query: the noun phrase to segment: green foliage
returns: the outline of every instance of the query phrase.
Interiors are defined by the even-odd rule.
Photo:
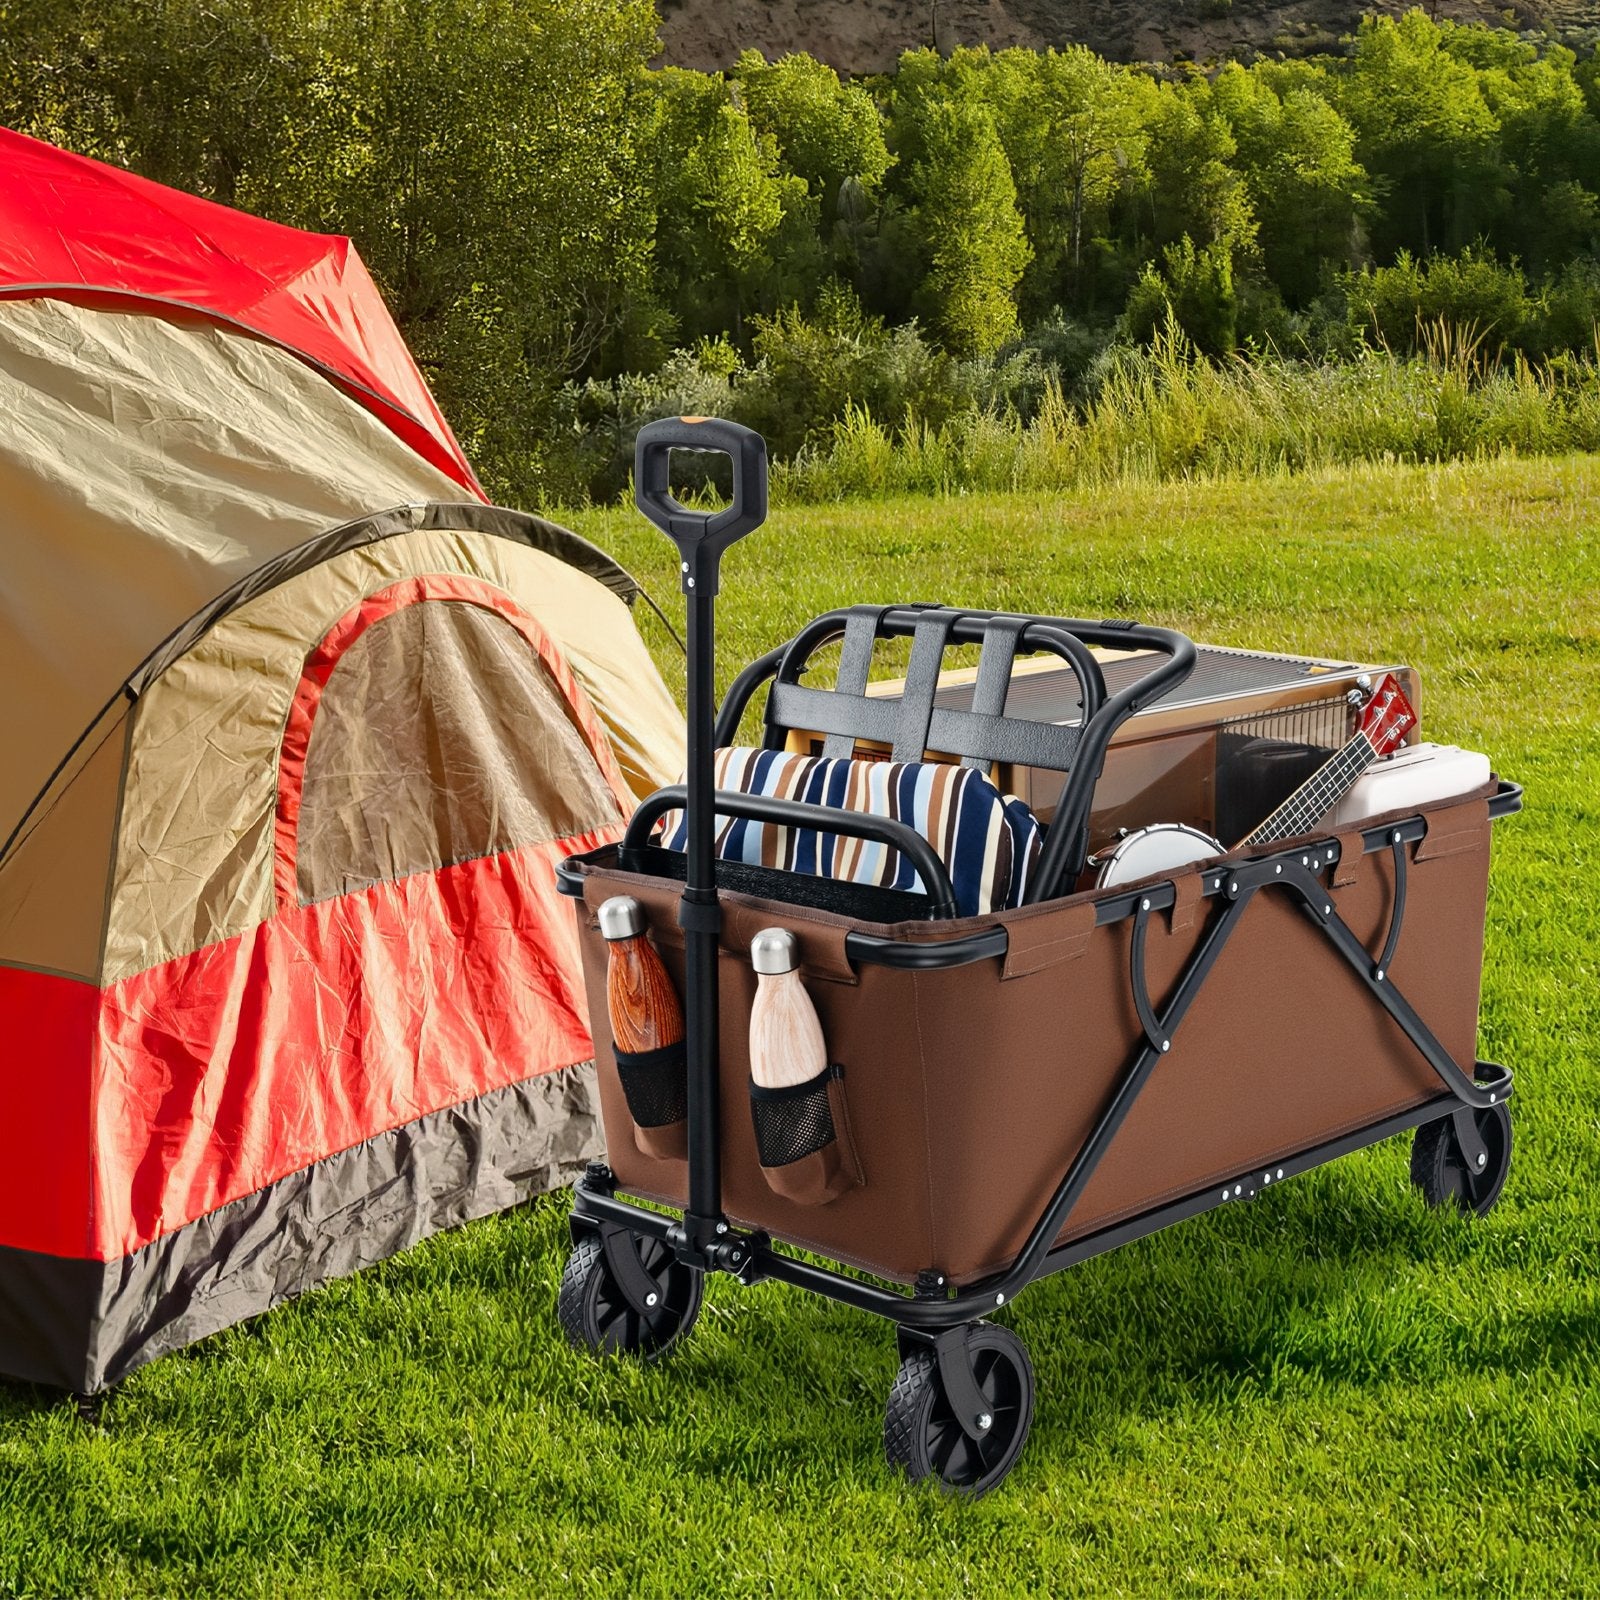
[[[657,43],[648,0],[130,0],[0,0],[0,121],[299,226],[353,234],[491,492],[516,501],[616,491],[630,419],[711,385],[701,401],[761,419],[780,455],[814,446],[851,408],[939,430],[963,411],[1033,419],[1052,389],[1081,406],[1112,326],[1145,345],[1172,326],[1213,359],[1242,348],[1347,358],[1369,339],[1406,354],[1442,337],[1472,344],[1475,361],[1564,363],[1593,351],[1600,230],[1600,64],[1546,40],[1409,13],[1365,20],[1346,56],[1154,74],[1109,63],[1086,50],[907,52],[892,78],[851,83],[811,57],[744,55],[729,75],[646,69]]]
[[[1169,328],[1179,329],[1196,348],[1208,356],[1231,355],[1238,342],[1238,306],[1231,255],[1225,240],[1214,240],[1198,250],[1188,235],[1163,250],[1161,272],[1148,265],[1131,294],[1123,317],[1124,332],[1137,344],[1148,344]]]
[[[1536,352],[1563,361],[1567,352],[1584,352],[1592,356],[1600,351],[1600,264],[1589,259],[1570,263],[1557,279],[1545,286],[1540,297],[1540,336]]]
[[[1231,251],[1248,250],[1254,246],[1257,228],[1246,185],[1235,160],[1238,147],[1223,108],[1206,79],[1197,77],[1182,84],[1162,84],[1150,118],[1148,205],[1153,221],[1152,237],[1159,246],[1176,242],[1186,236],[1202,247],[1219,242]]]
[[[909,163],[907,187],[911,200],[910,222],[926,269],[919,293],[920,306],[948,349],[959,355],[989,355],[1001,345],[1017,325],[1015,291],[1030,256],[1009,164],[989,110],[970,98],[940,95],[924,99],[910,112],[915,156]]]
[[[968,413],[1029,419],[1061,384],[1083,378],[1105,338],[1056,316],[1029,336],[1012,341],[993,357],[960,362],[927,340],[914,322],[892,329],[865,312],[850,291],[835,284],[824,289],[812,318],[795,306],[754,320],[753,355],[748,364],[724,341],[707,341],[672,358],[653,376],[567,385],[557,400],[557,423],[546,465],[547,495],[556,501],[611,500],[627,489],[636,430],[657,416],[716,413],[762,431],[776,459],[793,458],[808,448],[826,448],[836,425],[856,413],[901,420],[908,427],[939,429]]]
[[[357,128],[356,152],[314,129],[308,157],[331,158],[324,226],[337,218],[357,236],[469,452],[490,470],[489,485],[504,495],[537,478],[548,403],[559,381],[582,370],[617,331],[648,280],[651,217],[637,145],[637,74],[653,43],[649,0],[359,0],[342,8],[325,41],[326,124]]]
[[[1484,97],[1479,71],[1444,48],[1446,34],[1417,9],[1398,18],[1370,15],[1360,25],[1351,71],[1338,82],[1337,103],[1356,132],[1356,156],[1387,190],[1375,237],[1381,251],[1407,248],[1425,255],[1435,248],[1457,249],[1474,239],[1501,204],[1496,120]]]
[[[805,55],[791,55],[769,65],[757,51],[745,51],[734,73],[753,127],[772,138],[787,171],[805,180],[811,193],[820,200],[823,228],[831,228],[836,217],[840,190],[848,179],[871,191],[880,183],[890,164],[882,123],[872,99],[859,85],[842,83],[832,68]]]
[[[1085,48],[1074,47],[1062,52],[1005,51],[993,60],[988,96],[1016,183],[1033,256],[1025,289],[1026,302],[1036,305],[1067,299],[1080,304],[1092,299],[1096,286],[1089,243],[1110,234],[1114,207],[1145,181],[1146,120],[1155,91],[1151,81],[1112,66]]]
[[[657,279],[686,336],[728,332],[742,340],[746,315],[771,309],[793,295],[811,292],[820,266],[816,227],[818,201],[809,194],[805,180],[784,171],[774,136],[758,129],[741,103],[719,78],[669,68],[649,76],[646,94],[650,107],[646,145],[652,161],[656,218],[655,263]]]
[[[1359,223],[1371,207],[1366,174],[1354,155],[1355,133],[1328,101],[1306,88],[1290,88],[1280,96],[1265,77],[1230,63],[1217,78],[1213,97],[1235,140],[1236,158],[1253,214],[1259,220],[1259,242],[1268,279],[1297,305],[1310,301],[1329,265],[1348,266],[1357,245]]]
[[[1474,343],[1437,330],[1425,353],[1406,358],[1371,349],[1343,362],[1319,365],[1271,357],[1207,360],[1170,321],[1146,349],[1115,346],[1102,357],[1089,393],[1078,407],[1051,392],[1030,421],[977,409],[957,413],[940,427],[912,418],[900,425],[856,409],[835,425],[827,446],[810,449],[774,472],[775,494],[795,503],[893,495],[1028,491],[1053,494],[1106,486],[1235,474],[1265,475],[1339,468],[1356,463],[1429,462],[1600,449],[1600,369],[1594,357],[1572,357],[1560,368],[1535,368],[1524,360],[1504,369],[1482,360]]]
[[[1366,270],[1346,278],[1345,285],[1350,325],[1386,348],[1404,352],[1420,348],[1431,330],[1443,325],[1461,331],[1467,338],[1485,343],[1491,351],[1502,346],[1521,347],[1532,311],[1523,274],[1517,267],[1502,267],[1483,250],[1470,250],[1457,257],[1438,257],[1422,263],[1403,250],[1393,266]]]

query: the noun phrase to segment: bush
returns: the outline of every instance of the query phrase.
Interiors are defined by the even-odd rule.
[[[896,494],[1066,490],[1126,482],[1234,474],[1272,474],[1362,462],[1426,462],[1497,455],[1590,450],[1600,443],[1600,366],[1594,356],[1570,357],[1560,365],[1536,367],[1520,356],[1504,367],[1477,361],[1470,340],[1422,358],[1367,348],[1349,362],[1311,363],[1272,357],[1208,361],[1171,323],[1146,347],[1114,345],[1097,362],[1094,398],[1074,408],[1052,384],[1032,421],[977,410],[957,415],[941,427],[908,422],[896,428],[855,407],[834,428],[827,446],[809,448],[774,472],[775,492],[793,502]]]
[[[819,293],[816,313],[808,319],[796,306],[755,322],[750,363],[725,339],[703,339],[691,350],[678,352],[652,374],[567,384],[558,394],[537,471],[547,503],[609,502],[627,490],[637,429],[654,418],[683,414],[719,414],[762,432],[775,462],[793,459],[808,449],[827,449],[862,418],[886,419],[891,427],[939,438],[950,425],[970,429],[976,416],[1024,424],[1034,419],[1051,395],[1084,384],[1109,335],[1070,321],[1058,313],[992,357],[959,362],[930,343],[914,322],[892,329],[865,313],[851,290],[832,282]]]
[[[1228,355],[1237,347],[1239,302],[1235,291],[1231,247],[1220,238],[1198,249],[1187,234],[1163,249],[1161,273],[1147,266],[1130,294],[1123,320],[1124,331],[1135,343],[1148,344],[1172,321],[1201,352],[1210,355]]]
[[[1546,286],[1540,297],[1534,325],[1536,332],[1529,341],[1540,355],[1551,356],[1564,352],[1595,352],[1600,335],[1600,265],[1590,259],[1569,264],[1554,282]]]
[[[1531,307],[1525,277],[1518,266],[1501,266],[1484,250],[1474,247],[1455,257],[1441,256],[1422,263],[1403,250],[1392,267],[1368,268],[1343,278],[1350,327],[1389,350],[1408,353],[1422,348],[1426,330],[1444,324],[1462,330],[1467,337],[1482,341],[1490,348],[1526,349]]]

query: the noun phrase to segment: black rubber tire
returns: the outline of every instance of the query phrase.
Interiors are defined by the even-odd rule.
[[[980,1442],[969,1438],[956,1420],[947,1399],[933,1349],[918,1346],[907,1352],[889,1393],[884,1420],[884,1449],[890,1465],[901,1469],[913,1483],[932,1477],[948,1492],[974,1498],[997,1486],[1014,1468],[1028,1436],[1034,1408],[1035,1379],[1024,1343],[1006,1328],[980,1322],[968,1334],[968,1347],[978,1387],[990,1404],[993,1426]]]
[[[574,1244],[563,1273],[558,1299],[558,1318],[571,1345],[605,1354],[626,1353],[650,1362],[660,1358],[691,1330],[699,1314],[703,1295],[703,1275],[679,1262],[664,1242],[652,1239],[634,1239],[644,1269],[658,1287],[662,1304],[651,1312],[639,1313],[628,1303],[614,1279],[599,1236],[585,1235]]]
[[[1427,1204],[1434,1209],[1451,1203],[1470,1215],[1485,1216],[1498,1201],[1510,1170],[1512,1149],[1512,1126],[1508,1104],[1502,1102],[1473,1112],[1478,1133],[1484,1143],[1488,1159],[1482,1171],[1470,1171],[1455,1132],[1453,1118],[1448,1116],[1420,1127],[1415,1134],[1409,1176]]]

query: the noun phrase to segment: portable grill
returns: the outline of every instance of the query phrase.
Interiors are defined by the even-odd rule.
[[[713,720],[712,638],[720,552],[764,520],[766,461],[760,438],[727,422],[679,418],[641,431],[636,476],[639,507],[678,544],[688,613],[687,782],[646,799],[621,844],[567,860],[559,881],[577,906],[610,1157],[576,1185],[559,1316],[577,1344],[659,1357],[691,1329],[707,1273],[786,1282],[893,1321],[902,1358],[884,1416],[887,1457],[909,1475],[972,1494],[993,1487],[1015,1466],[1034,1414],[1034,1374],[1019,1336],[984,1319],[1034,1280],[1200,1212],[1240,1202],[1342,1154],[1413,1129],[1412,1177],[1426,1201],[1485,1213],[1498,1197],[1511,1161],[1510,1071],[1475,1057],[1491,820],[1520,809],[1521,790],[1498,780],[1460,798],[1221,858],[1114,891],[1080,889],[1109,755],[1136,725],[1216,702],[1206,738],[1323,753],[1349,730],[1330,663],[1310,663],[1294,705],[1237,707],[1237,698],[1282,682],[1284,659],[1209,649],[1162,628],[918,606],[854,608],[822,617],[742,672]],[[1021,906],[960,918],[943,860],[902,821],[713,788],[713,755],[761,693],[765,749],[816,738],[836,752],[866,743],[1051,774],[1057,793],[1042,852]],[[596,911],[616,894],[633,896],[686,1005],[686,1047],[678,1105],[651,1110],[686,1123],[687,1161],[647,1155],[614,1051],[603,1036],[607,962]],[[773,927],[793,935],[833,1064],[792,1098],[784,1133],[802,1161],[827,1148],[838,1182],[815,1192],[771,1182],[772,1115],[750,1087],[751,937]],[[916,868],[917,892],[851,884],[714,855],[714,816],[865,839],[900,852]],[[684,509],[667,492],[671,449],[723,450],[735,460],[733,505],[713,517]],[[1044,678],[1011,673],[1018,652],[1053,653],[1056,702],[1070,679],[1075,717],[1026,717]],[[914,640],[901,692],[867,692],[867,659],[880,638]],[[953,687],[937,671],[944,647],[980,644],[977,672]],[[805,681],[816,655],[844,641],[833,689]],[[662,849],[654,827],[686,810],[687,850]],[[1308,996],[1318,1001],[1315,1039],[1305,1029]],[[794,1245],[842,1265],[801,1259]]]

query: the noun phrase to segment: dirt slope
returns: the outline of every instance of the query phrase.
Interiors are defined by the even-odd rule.
[[[845,72],[864,73],[890,70],[902,51],[935,43],[943,50],[972,45],[1041,47],[1083,43],[1114,60],[1170,61],[1185,58],[1201,62],[1260,54],[1298,55],[1336,48],[1340,38],[1353,31],[1364,9],[1400,13],[1403,0],[1380,0],[1365,6],[1326,0],[1076,0],[662,0],[663,62],[702,69],[727,68],[744,48],[757,48],[770,58],[803,50]],[[1440,17],[1537,27],[1591,27],[1600,22],[1600,5],[1562,0],[1439,0],[1424,7]]]

